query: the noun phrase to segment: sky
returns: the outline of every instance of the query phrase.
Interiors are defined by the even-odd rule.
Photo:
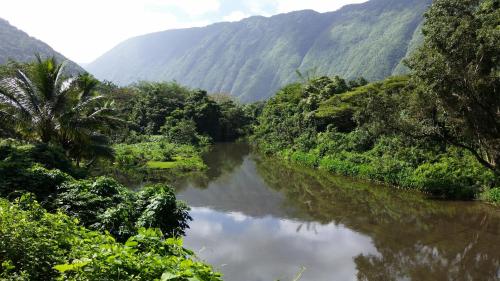
[[[237,21],[250,16],[256,15],[271,16],[276,14],[305,9],[311,9],[320,12],[334,11],[348,4],[366,2],[366,0],[0,0],[0,17],[8,21],[14,26],[43,41],[68,58],[79,63],[89,63],[119,43],[131,37],[148,33],[170,29],[203,26],[222,21]]]

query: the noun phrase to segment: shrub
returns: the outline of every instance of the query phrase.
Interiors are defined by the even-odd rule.
[[[147,186],[137,194],[137,199],[134,204],[134,208],[138,211],[139,215],[136,222],[136,227],[153,227],[161,229],[163,233],[173,236],[184,235],[184,230],[189,227],[187,223],[191,218],[188,213],[189,207],[183,202],[177,201],[174,191],[172,188],[162,185],[155,185],[151,186]]]
[[[114,179],[103,177],[92,180],[84,180],[67,182],[61,186],[56,202],[56,206],[68,214],[79,219],[84,226],[96,230],[108,231],[121,241],[128,239],[131,235],[135,235],[140,227],[151,227],[158,228],[167,235],[184,235],[184,229],[188,227],[187,222],[191,219],[188,214],[189,209],[184,203],[177,201],[173,189],[167,186],[162,185],[148,186],[138,193],[133,192],[118,183]]]
[[[217,281],[221,280],[220,274],[214,273],[210,267],[200,262],[195,261],[192,252],[183,248],[181,239],[164,239],[161,231],[153,229],[139,229],[137,235],[129,238],[124,244],[118,243],[110,235],[88,230],[78,225],[77,220],[73,219],[62,213],[49,214],[28,196],[24,196],[14,204],[0,198],[0,280],[167,280],[190,280]]]
[[[171,117],[168,117],[165,124],[161,129],[161,131],[169,142],[178,144],[199,145],[205,142],[205,138],[198,133],[197,130],[196,124],[193,120],[183,119],[178,120]]]
[[[296,151],[292,153],[291,153],[289,157],[292,161],[297,163],[303,165],[314,168],[315,167],[317,167],[319,161],[318,156],[313,153],[309,153],[300,151]]]
[[[30,166],[34,163],[38,163],[48,169],[57,169],[70,174],[73,175],[81,171],[76,171],[70,159],[66,155],[64,151],[61,147],[55,145],[42,143],[34,144],[24,144],[20,142],[12,140],[0,140],[0,159],[9,162],[15,162],[26,166]]]
[[[486,185],[492,177],[491,173],[478,164],[471,156],[467,156],[461,159],[456,157],[443,156],[436,162],[428,162],[421,165],[417,168],[413,174],[412,179],[416,187],[421,189],[433,195],[446,198],[465,199],[472,199],[477,196],[482,186]]]
[[[3,197],[16,197],[20,194],[27,192],[33,193],[36,197],[44,206],[50,204],[57,192],[57,187],[66,181],[73,180],[71,176],[58,170],[49,170],[39,164],[26,168],[18,163],[5,161],[6,162],[0,162],[0,178],[3,178],[0,182],[0,195]]]
[[[500,204],[500,187],[496,187],[488,190],[487,190],[483,196],[486,200],[493,203]]]

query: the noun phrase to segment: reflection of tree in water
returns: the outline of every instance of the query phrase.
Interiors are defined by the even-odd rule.
[[[203,173],[201,173],[182,178],[183,183],[189,182],[198,188],[208,188],[209,183],[225,174],[228,174],[242,165],[244,159],[250,152],[250,148],[248,144],[242,143],[224,143],[215,145],[207,152],[203,156],[204,163],[208,166],[208,170]],[[182,184],[180,183],[175,186],[187,186],[186,184]]]
[[[500,216],[496,214],[488,214],[486,209],[484,214],[479,210],[473,210],[469,211],[465,209],[452,218],[448,217],[429,217],[428,221],[433,227],[427,231],[423,231],[409,224],[400,226],[405,230],[398,232],[398,236],[413,233],[417,233],[411,239],[396,237],[382,233],[375,233],[373,238],[380,255],[358,256],[355,260],[358,270],[358,280],[365,280],[492,280],[500,280],[500,262],[499,231]]]
[[[354,230],[370,236],[379,253],[375,255],[365,256],[361,255],[355,258],[359,280],[500,280],[500,213],[497,209],[477,203],[463,202],[440,202],[428,200],[417,193],[386,188],[358,182],[316,171],[284,164],[271,159],[260,157],[256,159],[258,171],[270,187],[283,193],[287,199],[286,204],[300,208],[306,216],[325,224],[329,223],[342,224]]]
[[[247,144],[231,143],[226,144],[215,144],[208,152],[203,155],[203,160],[208,167],[208,171],[199,171],[185,172],[167,169],[163,170],[155,170],[142,167],[124,168],[116,168],[107,166],[101,167],[94,172],[94,176],[106,175],[114,178],[123,185],[133,189],[139,189],[148,184],[161,183],[176,186],[185,186],[185,182],[190,182],[200,188],[206,188],[210,182],[224,174],[229,173],[240,166],[243,162],[245,156],[249,155],[250,149]]]

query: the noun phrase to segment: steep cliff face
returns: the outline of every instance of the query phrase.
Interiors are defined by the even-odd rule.
[[[419,27],[423,19],[423,14],[431,3],[431,0],[372,0],[366,3],[347,6],[337,11],[328,13],[319,13],[309,10],[277,15],[269,18],[263,17],[253,17],[234,23],[220,23],[201,28],[195,28],[165,31],[132,38],[120,44],[86,67],[96,77],[124,85],[141,80],[159,81],[174,80],[192,87],[198,87],[206,89],[213,93],[229,93],[243,101],[254,101],[268,98],[280,87],[297,79],[296,70],[324,75],[338,75],[348,78],[364,77],[370,80],[377,80],[405,70],[401,63],[411,48],[420,42]]]

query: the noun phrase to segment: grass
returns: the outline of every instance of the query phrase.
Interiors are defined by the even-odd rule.
[[[173,157],[173,161],[147,161],[146,167],[152,169],[172,169],[185,170],[194,171],[206,169],[206,165],[202,162],[204,161],[199,157],[194,157],[186,158],[178,156]]]
[[[153,169],[171,169],[175,168],[179,166],[179,164],[177,161],[169,162],[151,161],[150,160],[147,164],[147,167]]]
[[[141,167],[149,169],[172,169],[184,171],[199,171],[207,168],[201,157],[201,150],[191,145],[182,145],[169,143],[160,138],[158,139],[153,138],[149,141],[132,144],[119,144],[114,146],[116,153],[115,165],[120,168],[139,168]]]

